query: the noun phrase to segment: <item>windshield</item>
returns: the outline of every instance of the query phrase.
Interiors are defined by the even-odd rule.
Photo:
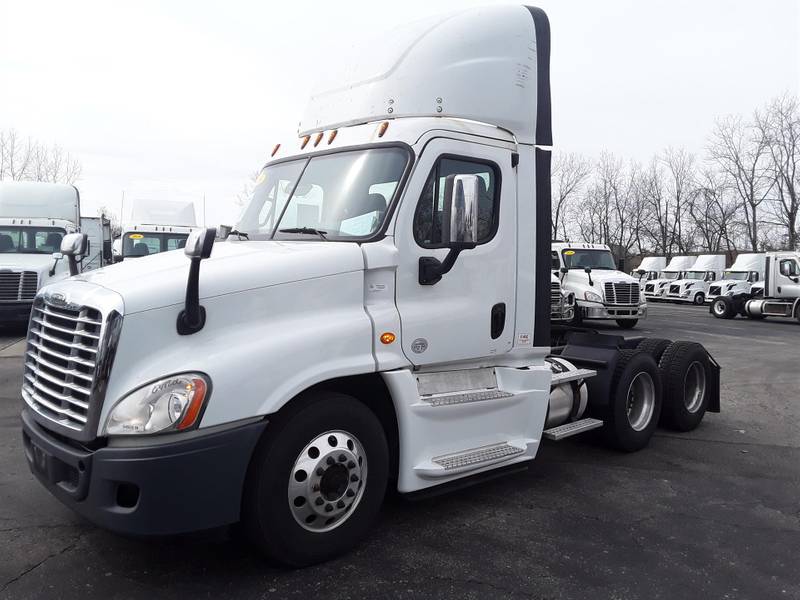
[[[681,276],[681,272],[673,271],[663,271],[659,274],[661,279],[672,280],[677,279]]]
[[[0,230],[0,252],[5,253],[51,254],[60,250],[61,241],[66,232],[62,228],[42,227],[14,227],[2,226]]]
[[[748,279],[749,273],[745,272],[725,271],[723,275],[723,279],[730,280],[737,280],[744,281]]]
[[[587,268],[605,270],[616,270],[616,266],[611,252],[607,250],[587,249],[569,249],[561,251],[565,266],[569,269],[583,269]]]
[[[123,257],[139,257],[171,250],[184,248],[188,237],[188,233],[178,233],[166,232],[162,233],[140,232],[127,232],[122,236],[123,240],[122,253]]]
[[[706,272],[702,271],[689,271],[685,273],[684,279],[701,280],[705,279]]]
[[[409,153],[401,148],[387,147],[336,153],[281,163],[265,167],[259,175],[252,199],[244,211],[236,230],[248,235],[249,239],[298,239],[298,235],[319,237],[313,230],[322,232],[327,239],[349,239],[369,237],[380,229],[409,160]],[[285,229],[305,229],[308,231],[279,232]]]

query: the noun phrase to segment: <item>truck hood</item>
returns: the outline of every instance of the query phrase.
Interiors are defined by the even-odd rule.
[[[36,271],[40,273],[48,270],[53,266],[54,260],[51,254],[33,254],[11,253],[0,253],[0,270],[10,269],[15,270],[25,270]],[[67,262],[65,257],[62,261]]]
[[[353,243],[310,241],[233,241],[216,243],[210,258],[202,261],[200,268],[200,299],[304,280],[363,270],[364,260],[360,247]],[[71,281],[87,281],[118,292],[123,298],[126,314],[184,303],[190,262],[182,250],[177,250],[139,258],[127,259],[123,262],[74,277]]]

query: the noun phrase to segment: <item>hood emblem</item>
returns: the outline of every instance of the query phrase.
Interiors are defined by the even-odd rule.
[[[56,292],[48,295],[48,299],[51,303],[59,305],[66,305],[66,296],[62,293]]]

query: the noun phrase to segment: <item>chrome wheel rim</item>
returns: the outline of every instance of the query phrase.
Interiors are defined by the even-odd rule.
[[[714,303],[714,310],[715,314],[719,315],[723,315],[725,311],[725,306],[724,302],[720,301],[718,301]]]
[[[695,361],[690,364],[685,377],[684,386],[684,402],[687,410],[691,413],[697,412],[702,404],[705,395],[706,387],[706,376],[705,369],[700,362]]]
[[[362,498],[367,476],[367,458],[361,443],[353,434],[340,430],[332,430],[316,436],[299,454],[289,475],[288,488],[288,501],[293,517],[301,527],[312,532],[327,532],[339,526],[349,518]]]
[[[626,409],[628,421],[632,429],[636,431],[641,431],[645,429],[651,421],[653,415],[655,404],[655,386],[652,378],[649,373],[643,371],[637,374],[630,383],[627,394],[627,398]]]

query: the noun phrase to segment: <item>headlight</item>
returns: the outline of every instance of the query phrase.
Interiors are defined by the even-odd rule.
[[[602,296],[596,293],[589,291],[584,292],[584,296],[587,301],[598,302],[602,302],[603,300]]]
[[[208,395],[209,383],[207,376],[197,373],[185,373],[161,379],[140,388],[125,397],[113,407],[106,422],[105,433],[111,435],[151,434],[160,432],[185,430],[196,426]]]

